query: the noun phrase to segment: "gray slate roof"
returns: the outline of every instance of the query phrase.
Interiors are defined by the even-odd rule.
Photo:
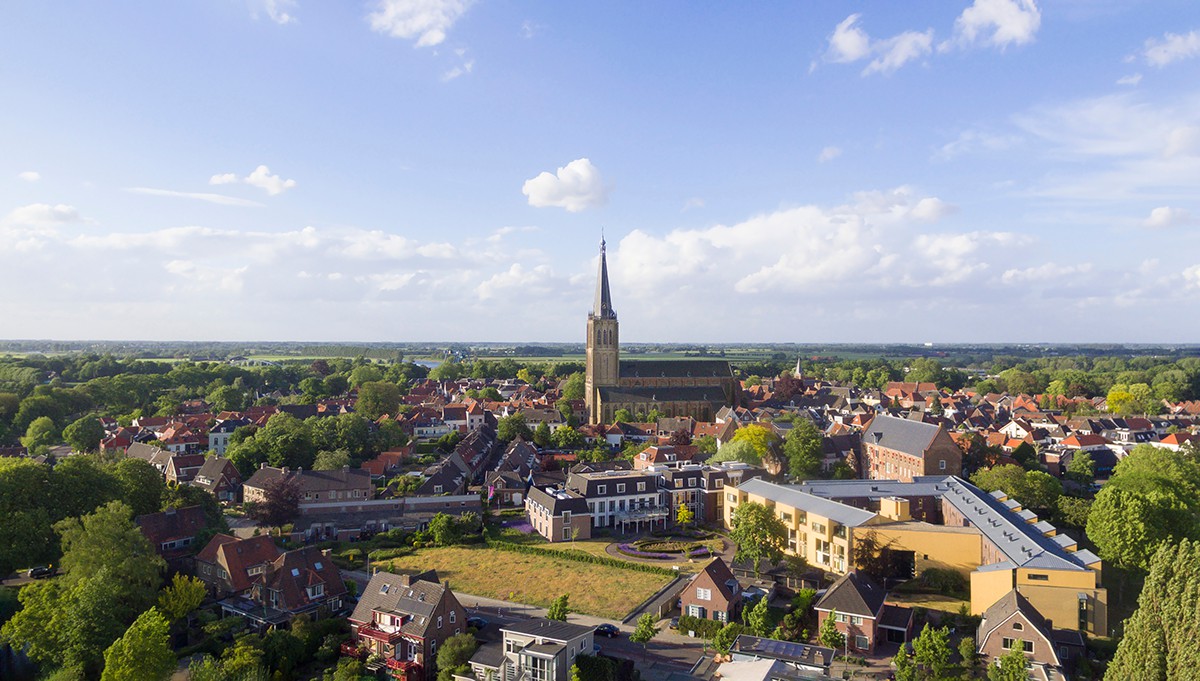
[[[759,478],[754,478],[743,483],[737,488],[742,491],[769,499],[807,512],[816,514],[850,527],[861,526],[876,517],[875,513],[856,508],[802,491],[796,486],[787,486],[769,482]]]
[[[835,610],[839,613],[873,618],[877,617],[886,597],[886,591],[866,574],[851,571],[834,583],[814,606],[814,608],[824,610]]]
[[[535,636],[545,639],[562,642],[566,642],[594,631],[595,627],[581,625],[577,624],[546,619],[531,619],[503,626],[501,630],[528,636]]]
[[[939,426],[885,415],[880,415],[873,419],[862,435],[862,443],[867,444],[874,444],[914,456],[921,457],[939,431]]]

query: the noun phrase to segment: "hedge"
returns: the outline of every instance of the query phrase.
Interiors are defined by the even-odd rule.
[[[579,551],[535,548],[533,546],[493,540],[486,541],[488,547],[509,552],[549,556],[572,561],[602,565],[623,569],[673,577],[678,575],[675,570],[657,566],[630,562],[606,556],[599,556]]]
[[[710,639],[715,636],[718,631],[723,628],[725,623],[715,620],[702,619],[694,616],[686,615],[679,617],[678,628],[680,632],[694,631],[699,636]]]

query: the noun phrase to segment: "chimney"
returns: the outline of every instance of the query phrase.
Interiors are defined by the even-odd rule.
[[[260,465],[260,470],[266,468],[266,462],[261,462]]]

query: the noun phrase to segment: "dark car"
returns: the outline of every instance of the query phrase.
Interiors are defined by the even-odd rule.
[[[478,630],[484,629],[489,623],[488,619],[478,616],[471,616],[466,619],[467,627],[473,627]]]
[[[612,638],[619,636],[619,630],[615,625],[605,623],[597,626],[595,634]]]
[[[673,630],[678,629],[679,623],[679,617],[672,617],[669,622],[669,628]]]
[[[51,567],[41,566],[32,568],[29,571],[29,577],[35,579],[39,579],[51,577],[55,574],[55,569]]]

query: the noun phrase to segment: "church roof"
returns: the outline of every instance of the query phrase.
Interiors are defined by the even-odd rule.
[[[703,402],[725,404],[727,397],[719,386],[700,387],[603,387],[599,388],[601,399],[608,403]]]
[[[600,247],[600,257],[599,270],[593,314],[595,318],[616,319],[616,314],[612,307],[606,260],[606,248],[605,243],[602,239]]]
[[[732,370],[729,361],[696,359],[694,360],[621,360],[619,364],[619,377],[624,378],[694,378],[698,377],[727,378],[732,377]]]

